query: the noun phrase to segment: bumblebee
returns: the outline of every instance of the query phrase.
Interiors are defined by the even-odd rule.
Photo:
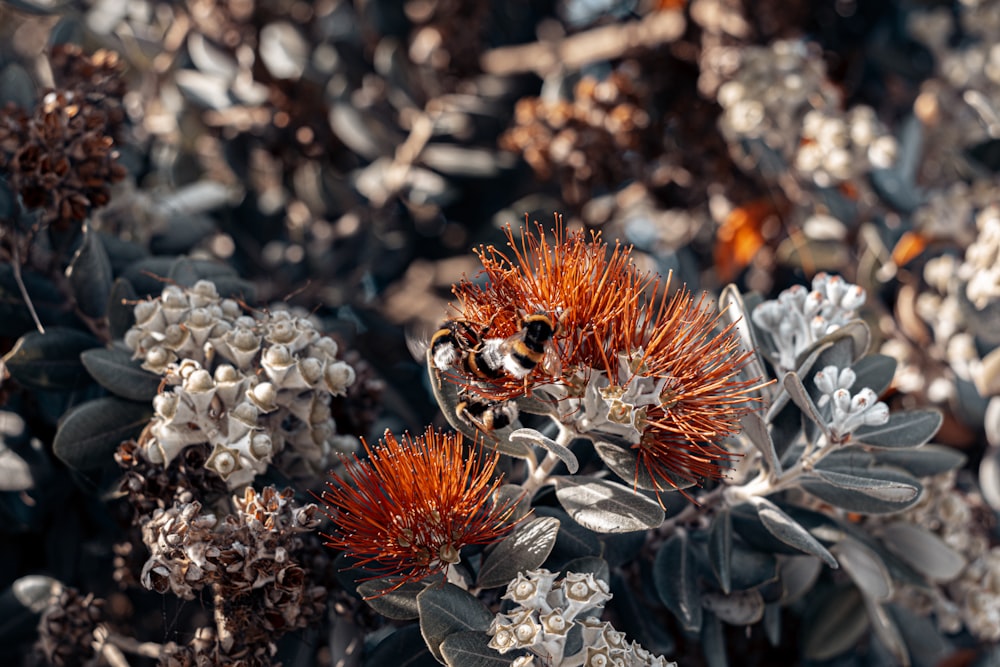
[[[430,357],[435,367],[441,372],[456,366],[466,373],[482,380],[496,380],[503,377],[504,357],[504,339],[498,338],[482,339],[485,328],[477,332],[468,322],[461,320],[448,320],[432,335],[429,346]]]
[[[459,402],[455,408],[456,415],[462,420],[481,431],[488,432],[504,428],[512,424],[518,418],[518,410],[516,404],[510,401],[497,401],[473,399],[466,399]]]
[[[547,315],[542,313],[535,313],[522,320],[520,330],[512,336],[504,341],[502,365],[504,370],[510,375],[518,379],[526,377],[538,364],[543,362],[549,349],[549,344],[558,331],[558,324]]]

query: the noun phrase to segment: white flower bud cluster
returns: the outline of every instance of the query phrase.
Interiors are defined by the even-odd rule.
[[[247,316],[233,299],[221,299],[211,281],[199,281],[191,289],[167,286],[159,299],[140,302],[135,308],[136,324],[125,334],[125,342],[146,369],[164,376],[169,389],[154,399],[155,415],[140,444],[143,455],[152,462],[166,466],[187,446],[208,442],[213,448],[206,466],[221,476],[232,489],[247,484],[267,468],[274,455],[287,447],[314,470],[326,466],[334,448],[352,450],[355,444],[337,437],[329,406],[331,396],[343,395],[356,378],[354,368],[337,358],[337,343],[319,333],[311,321],[283,311]]]
[[[859,176],[873,168],[889,167],[895,162],[897,143],[878,120],[872,107],[858,106],[846,112],[841,110],[840,94],[828,80],[822,59],[805,42],[781,40],[766,47],[752,47],[741,50],[741,65],[732,78],[718,88],[717,99],[724,111],[720,119],[720,128],[728,140],[736,142],[743,139],[759,139],[782,155],[800,175],[821,187],[827,187]]]
[[[588,573],[568,573],[557,582],[558,575],[545,569],[521,572],[509,585],[503,598],[518,604],[510,612],[497,614],[487,632],[492,636],[488,645],[502,654],[515,649],[527,649],[530,653],[514,660],[512,667],[642,667],[668,667],[677,663],[669,663],[661,656],[655,656],[634,642],[626,642],[624,634],[615,630],[611,625],[598,619],[604,605],[611,597],[607,584]],[[583,640],[581,650],[569,656],[564,656],[568,634],[574,625],[580,626]]]
[[[871,107],[861,105],[852,108],[845,114],[838,110],[822,109],[812,109],[806,113],[803,119],[800,143],[795,154],[793,163],[797,171],[821,187],[828,187],[852,179],[874,168],[889,168],[895,161],[898,148],[895,138],[887,134],[885,127],[880,123]]]
[[[818,407],[830,406],[830,413],[826,424],[835,443],[846,442],[852,432],[859,427],[865,425],[871,426],[885,424],[889,419],[889,407],[884,403],[879,401],[874,391],[867,387],[862,388],[857,394],[851,395],[850,388],[854,385],[856,378],[855,372],[849,368],[840,369],[831,365],[816,373],[813,380],[822,393],[817,402]]]
[[[741,64],[734,77],[719,87],[717,98],[724,111],[720,121],[721,131],[731,139],[761,138],[770,146],[789,156],[795,148],[802,113],[812,99],[829,99],[832,105],[836,95],[826,79],[825,67],[821,59],[811,51],[806,43],[798,40],[780,40],[767,47],[749,47],[741,51]]]
[[[863,288],[849,283],[839,276],[821,272],[814,277],[811,292],[800,284],[784,290],[777,299],[761,303],[752,313],[752,320],[758,327],[770,333],[779,356],[777,363],[783,371],[795,370],[795,362],[798,355],[822,337],[840,328],[857,317],[857,310],[865,303],[866,293]]]
[[[1000,641],[1000,546],[991,547],[987,526],[978,515],[990,512],[980,497],[967,494],[955,488],[956,472],[952,471],[925,480],[923,493],[917,504],[901,513],[885,517],[871,515],[865,519],[870,523],[904,521],[917,525],[933,533],[963,557],[967,564],[957,577],[928,590],[900,586],[896,595],[897,601],[924,616],[933,612],[939,627],[946,633],[957,633],[964,627],[977,638],[991,642]]]
[[[965,284],[966,296],[975,308],[981,310],[1000,299],[1000,203],[994,203],[980,211],[976,217],[977,238],[967,248],[964,262],[958,270],[958,276]]]
[[[663,403],[663,392],[668,382],[666,378],[655,378],[632,373],[626,354],[622,352],[619,356],[619,377],[612,383],[605,372],[592,369],[578,371],[568,384],[576,387],[576,391],[569,387],[561,385],[545,387],[544,391],[550,394],[558,406],[561,423],[573,424],[577,432],[590,434],[596,437],[607,436],[635,443],[641,439],[646,408]],[[642,357],[641,350],[633,357]]]

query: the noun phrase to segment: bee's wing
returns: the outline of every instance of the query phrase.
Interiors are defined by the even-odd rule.
[[[430,346],[431,332],[425,327],[418,327],[414,326],[407,329],[405,333],[405,340],[407,348],[410,353],[416,361],[423,363],[427,362],[427,357]]]

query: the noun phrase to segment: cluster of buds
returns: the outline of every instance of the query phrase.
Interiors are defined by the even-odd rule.
[[[93,593],[83,596],[74,588],[63,588],[42,614],[38,626],[38,646],[48,663],[57,666],[83,664],[94,655],[94,631],[104,619],[104,600],[95,599]]]
[[[816,405],[822,409],[829,404],[830,410],[825,424],[834,443],[846,442],[854,430],[863,425],[871,426],[885,424],[889,419],[889,407],[881,401],[872,389],[865,387],[853,395],[849,392],[856,380],[856,373],[850,368],[840,368],[830,365],[815,374],[814,381],[821,393]]]
[[[873,168],[888,168],[895,160],[897,148],[895,139],[888,134],[870,107],[859,106],[844,113],[837,89],[827,78],[823,62],[806,42],[781,40],[768,46],[742,49],[740,66],[733,78],[719,87],[717,98],[724,111],[720,119],[720,129],[732,143],[747,139],[759,139],[778,152],[804,177],[824,188],[856,177]]]
[[[842,277],[821,272],[814,277],[811,291],[800,285],[796,285],[781,292],[777,300],[765,301],[752,312],[753,323],[770,334],[778,357],[776,361],[782,371],[795,370],[797,356],[822,337],[840,328],[857,317],[857,310],[865,303],[866,293],[862,287],[848,283]]]
[[[482,357],[477,373],[464,372],[459,365],[442,374],[446,380],[459,384],[462,391],[496,402],[535,394],[550,401],[551,415],[566,433],[608,445],[616,450],[615,458],[633,457],[636,485],[658,491],[722,477],[731,454],[718,443],[739,431],[741,416],[751,410],[759,382],[742,374],[748,356],[732,327],[720,327],[720,315],[703,296],[696,300],[685,288],[670,294],[669,281],[639,271],[630,259],[631,250],[618,246],[610,253],[598,234],[566,233],[558,220],[551,243],[539,225],[538,236],[524,231],[519,244],[507,228],[513,260],[492,246],[478,250],[488,281],[484,285],[465,280],[454,287],[459,315],[455,320],[481,329],[484,345],[472,354]],[[493,357],[498,372],[482,373]]]
[[[635,82],[641,77],[636,62],[626,62],[601,81],[586,75],[577,83],[572,100],[529,98],[519,100],[515,109],[515,125],[500,138],[500,147],[522,155],[541,180],[557,178],[562,185],[564,200],[574,204],[585,201],[594,187],[607,186],[612,187],[627,179],[636,177],[642,165],[634,163],[651,122],[644,99],[644,90]]]
[[[116,138],[124,120],[121,99],[124,92],[121,64],[115,55],[100,51],[90,59],[70,47],[56,47],[53,53],[55,73],[60,80],[60,89],[47,92],[30,113],[10,103],[0,110],[0,171],[28,209],[40,209],[42,222],[63,230],[84,220],[91,209],[107,204],[111,195],[109,185],[124,178],[126,170],[117,163]]]
[[[895,138],[888,134],[871,107],[860,105],[849,110],[846,115],[839,111],[813,109],[806,113],[802,125],[801,141],[794,158],[794,167],[804,176],[811,179],[819,186],[826,187],[848,180],[872,168],[889,168],[894,163],[898,147]]]
[[[142,525],[143,540],[152,553],[142,569],[140,580],[144,587],[162,593],[169,591],[184,599],[193,599],[198,591],[210,588],[216,604],[217,631],[221,648],[228,652],[236,646],[271,642],[285,632],[305,627],[321,615],[325,606],[325,589],[310,584],[305,568],[294,557],[304,546],[303,536],[316,528],[320,520],[320,510],[313,504],[297,506],[290,488],[280,493],[270,486],[259,493],[248,487],[243,495],[233,497],[233,512],[220,521],[215,515],[203,512],[200,502],[176,503],[171,508],[156,510]],[[225,617],[225,609],[241,609],[240,613]]]
[[[163,375],[170,388],[154,399],[155,416],[139,441],[140,449],[149,461],[167,466],[185,447],[208,442],[213,450],[206,464],[233,488],[249,483],[285,448],[314,471],[328,466],[333,450],[354,451],[354,438],[338,437],[330,409],[331,396],[343,396],[355,379],[354,369],[337,358],[338,346],[332,339],[321,335],[309,319],[293,316],[284,311],[246,316],[237,301],[221,298],[212,282],[200,281],[188,289],[168,285],[157,299],[140,302],[135,308],[136,324],[125,334],[124,341],[147,370]]]
[[[545,569],[521,572],[508,586],[503,599],[512,601],[516,606],[508,612],[496,614],[487,633],[492,636],[488,645],[502,654],[515,650],[526,650],[530,653],[515,659],[511,667],[602,667],[614,665],[629,667],[666,667],[677,663],[669,663],[661,656],[654,656],[635,642],[626,642],[624,634],[615,630],[610,623],[600,621],[599,616],[606,602],[612,598],[607,584],[590,573],[567,572],[563,578]],[[583,641],[578,651],[566,656],[567,640],[574,627],[580,628]]]

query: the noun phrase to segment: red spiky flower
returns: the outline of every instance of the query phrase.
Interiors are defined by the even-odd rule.
[[[633,456],[635,485],[657,491],[722,477],[733,455],[721,446],[721,440],[740,431],[739,419],[754,407],[760,382],[741,373],[751,353],[742,349],[733,325],[722,326],[720,313],[703,297],[696,300],[685,288],[671,292],[669,279],[639,271],[631,261],[631,247],[609,247],[596,233],[566,233],[558,216],[552,242],[537,223],[536,234],[522,230],[518,243],[508,226],[507,234],[513,258],[491,246],[478,251],[488,281],[482,287],[465,280],[454,287],[460,319],[481,325],[489,338],[514,335],[524,314],[542,312],[559,321],[559,330],[551,342],[561,369],[552,375],[539,365],[524,379],[505,377],[487,382],[477,377],[466,382],[466,389],[491,397],[508,399],[523,394],[527,388],[549,385],[560,397],[560,422],[583,437],[620,446]],[[622,472],[622,457],[616,457],[615,472]]]
[[[514,499],[498,503],[495,494],[502,480],[494,474],[499,454],[487,452],[477,445],[467,452],[463,446],[461,434],[439,432],[429,426],[423,435],[415,438],[405,433],[400,440],[388,431],[376,447],[363,443],[369,459],[342,457],[351,483],[333,473],[321,498],[334,525],[331,534],[323,534],[328,546],[345,551],[357,560],[356,567],[364,567],[377,574],[367,579],[389,577],[390,583],[376,597],[395,589],[407,582],[443,571],[460,560],[459,552],[464,546],[489,544],[499,540],[513,528]]]

